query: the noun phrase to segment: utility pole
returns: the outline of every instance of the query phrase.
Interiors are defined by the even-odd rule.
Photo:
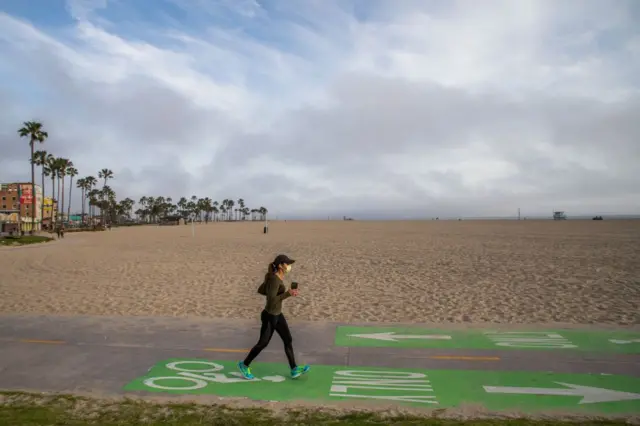
[[[520,208],[518,208],[518,220],[520,220],[521,219]]]

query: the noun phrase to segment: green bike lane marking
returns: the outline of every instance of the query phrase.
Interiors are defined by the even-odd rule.
[[[453,349],[497,349],[542,350],[565,349],[595,352],[604,352],[630,354],[640,353],[640,332],[622,331],[581,331],[577,330],[515,331],[425,329],[413,327],[364,327],[340,326],[336,329],[335,346],[362,347],[432,348]]]
[[[243,397],[255,400],[282,401],[346,401],[363,400],[436,408],[458,407],[464,404],[479,404],[492,411],[517,409],[525,412],[546,411],[558,409],[595,414],[640,414],[640,379],[614,375],[566,374],[520,372],[504,372],[469,370],[439,370],[317,365],[306,375],[294,380],[290,379],[288,366],[284,364],[255,362],[252,368],[256,380],[248,381],[240,377],[235,362],[198,359],[170,359],[153,366],[146,375],[133,380],[124,387],[126,391],[158,392],[176,394],[206,394],[224,397]]]

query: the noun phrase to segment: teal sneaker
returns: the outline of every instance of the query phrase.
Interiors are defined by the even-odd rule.
[[[245,365],[243,361],[238,362],[238,367],[241,373],[245,379],[250,380],[251,380],[255,378],[253,374],[251,373],[251,369]]]
[[[310,366],[309,365],[305,365],[303,366],[298,366],[291,370],[291,377],[294,379],[299,377],[304,374],[305,374],[310,370]]]

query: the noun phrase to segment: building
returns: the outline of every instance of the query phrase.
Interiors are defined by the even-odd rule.
[[[554,211],[553,214],[553,219],[556,220],[566,220],[567,218],[565,212],[561,211]]]
[[[42,216],[41,207],[43,200],[42,186],[35,185],[35,197],[32,193],[32,188],[31,183],[25,182],[18,183],[0,184],[0,222],[16,223],[21,222],[21,230],[25,232],[31,231],[32,221],[32,203],[35,203],[35,231],[40,230],[42,225]]]
[[[56,223],[57,219],[57,211],[58,207],[57,205],[57,201],[51,197],[44,197],[44,208],[43,212],[44,214],[42,224],[43,229],[52,229],[52,223]]]

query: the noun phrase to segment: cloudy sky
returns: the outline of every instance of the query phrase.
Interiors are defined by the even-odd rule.
[[[622,0],[481,0],[0,0],[0,181],[30,180],[27,141],[16,136],[22,121],[41,120],[50,135],[43,148],[57,156],[71,158],[83,177],[107,166],[116,174],[112,186],[121,198],[160,195],[244,199],[250,207],[265,206],[278,217],[318,217],[350,215],[356,217],[513,216],[519,206],[525,215],[546,214],[556,208],[571,214],[640,213],[640,1]]]

